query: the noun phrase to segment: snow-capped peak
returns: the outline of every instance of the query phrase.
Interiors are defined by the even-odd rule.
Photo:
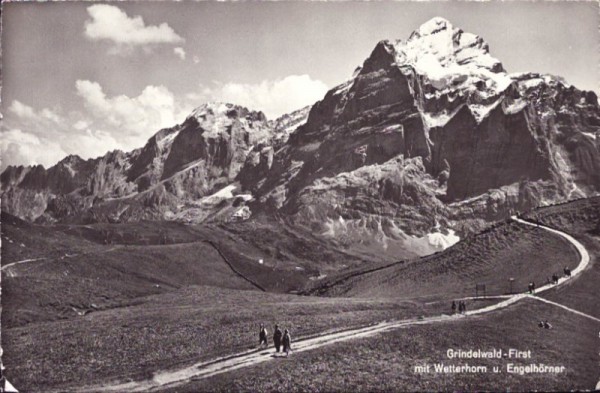
[[[263,112],[259,111],[254,111],[242,106],[230,103],[221,102],[215,101],[217,102],[208,102],[194,109],[187,119],[194,118],[199,121],[202,122],[209,118],[218,117],[228,118],[230,123],[230,119],[240,119],[240,121],[255,121],[266,122],[267,120]]]
[[[197,118],[208,115],[223,114],[227,113],[230,110],[235,108],[235,104],[220,102],[208,102],[193,110],[189,117],[193,117]]]
[[[410,38],[421,37],[434,34],[440,32],[444,30],[448,30],[452,31],[453,28],[450,22],[444,18],[440,17],[435,17],[422,24],[417,30],[413,32]]]
[[[446,19],[436,17],[425,23],[411,35],[407,41],[397,41],[395,47],[398,53],[399,64],[411,65],[422,75],[429,76],[432,72],[434,79],[440,71],[440,67],[445,68],[445,74],[470,74],[480,68],[495,73],[504,73],[500,62],[489,54],[487,43],[477,35],[465,32],[452,26]]]
[[[454,109],[461,103],[467,105],[479,123],[497,104],[501,95],[513,82],[499,61],[490,55],[488,45],[481,37],[456,28],[445,18],[436,17],[426,22],[413,32],[407,40],[399,40],[394,43],[397,65],[408,75],[415,74],[421,87],[415,90],[417,105],[421,110],[425,123],[433,127],[438,126],[439,121],[431,122],[427,119],[436,119],[442,115],[436,102],[445,98],[455,103]],[[449,110],[445,112],[444,118],[448,117]]]

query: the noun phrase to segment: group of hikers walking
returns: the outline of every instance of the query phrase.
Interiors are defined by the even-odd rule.
[[[457,304],[456,301],[453,301],[451,306],[452,312],[454,315],[457,311],[457,307],[459,313],[462,314],[466,312],[466,303],[462,301],[459,301],[457,306]]]
[[[558,284],[559,278],[559,274],[555,273],[554,273],[551,278],[549,276],[547,279],[547,284],[551,283],[555,285]],[[528,292],[532,295],[535,291],[535,283],[536,282],[532,281],[528,284]],[[563,272],[565,277],[570,278],[572,274],[571,273],[571,269],[567,266],[564,267]]]
[[[572,277],[571,276],[571,271],[569,267],[567,265],[563,270],[564,276],[568,278]],[[558,284],[559,276],[559,275],[555,273],[555,274],[552,275],[552,283],[554,284]]]
[[[284,329],[284,332],[281,331],[278,325],[275,325],[274,330],[273,338],[273,342],[275,347],[276,353],[279,353],[281,350],[288,356],[291,351],[291,336],[288,329]],[[261,323],[259,333],[259,347],[268,348],[268,333],[266,327]]]
[[[466,306],[465,302],[461,301],[457,303],[454,299],[451,306],[452,314],[455,314],[458,310],[458,313],[463,314],[466,312]],[[556,285],[559,280],[559,275],[555,273],[550,277],[547,278],[547,282],[548,284],[552,283]],[[528,294],[534,294],[536,289],[536,285],[533,280],[528,283]],[[571,270],[567,265],[563,270],[564,276],[568,278],[572,276]],[[542,321],[542,326],[547,328],[549,328],[543,325],[550,325],[546,322]]]

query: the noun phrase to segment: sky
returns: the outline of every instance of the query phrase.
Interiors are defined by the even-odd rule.
[[[491,54],[501,61],[508,72],[534,71],[559,75],[580,89],[599,91],[599,2],[562,1],[550,2],[246,2],[74,2],[2,3],[2,72],[0,144],[3,170],[7,165],[40,164],[48,167],[71,153],[89,159],[115,149],[128,151],[142,146],[157,130],[179,124],[196,107],[208,101],[227,101],[262,111],[271,119],[322,99],[327,90],[348,79],[356,67],[362,64],[379,41],[385,39],[405,39],[423,23],[435,16],[445,17],[456,27],[481,36],[488,42]]]

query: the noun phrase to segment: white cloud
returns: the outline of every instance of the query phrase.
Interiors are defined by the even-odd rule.
[[[129,17],[126,13],[116,6],[105,4],[95,4],[86,9],[91,18],[85,21],[85,36],[90,39],[96,41],[108,41],[114,45],[110,53],[117,53],[129,50],[136,46],[142,46],[147,48],[152,45],[161,44],[173,44],[185,41],[166,22],[159,25],[150,25],[146,26],[142,17],[140,16]]]
[[[131,97],[124,95],[110,97],[105,94],[100,83],[79,79],[76,83],[76,92],[83,100],[84,111],[72,111],[65,115],[56,110],[45,108],[38,110],[14,100],[8,108],[7,120],[2,125],[1,137],[2,168],[8,165],[20,165],[41,164],[47,167],[52,165],[69,154],[76,154],[85,159],[104,155],[107,152],[116,149],[127,151],[144,146],[149,137],[162,128],[171,127],[183,121],[193,108],[175,99],[174,95],[164,86],[147,86],[139,95]]]
[[[22,124],[26,124],[29,126],[34,126],[39,125],[49,129],[61,124],[64,120],[56,111],[46,108],[42,109],[41,111],[37,112],[31,107],[14,99],[8,108],[8,112],[15,115],[19,118]]]
[[[77,130],[81,131],[86,129],[89,128],[89,124],[87,121],[83,120],[77,120],[73,125],[73,127]]]
[[[68,154],[77,154],[85,158],[100,156],[111,150],[122,147],[115,137],[102,130],[88,128],[90,121],[82,120],[83,114],[74,112],[64,117],[59,111],[45,108],[38,111],[27,105],[15,100],[11,104],[8,109],[9,115],[2,125],[0,151],[2,155],[2,169],[8,165],[23,165],[40,164],[47,167],[54,164]]]
[[[186,53],[184,49],[180,47],[175,47],[173,51],[176,56],[178,56],[181,60],[185,60],[186,56]]]
[[[0,149],[2,156],[2,169],[11,164],[40,164],[47,167],[54,164],[67,155],[62,149],[58,143],[47,139],[43,139],[33,134],[24,132],[19,129],[9,129],[11,130],[1,132]]]
[[[9,111],[17,115],[18,117],[27,119],[31,119],[36,117],[36,115],[32,107],[26,105],[17,100],[14,100],[8,108]]]
[[[328,89],[323,81],[311,79],[309,75],[291,75],[282,79],[271,81],[266,80],[256,84],[227,83],[211,89],[203,88],[202,95],[208,100],[229,102],[245,106],[251,109],[263,111],[269,118],[274,118],[305,106],[310,105],[323,98]]]
[[[176,100],[173,94],[164,86],[147,86],[137,97],[130,97],[123,95],[112,97],[107,97],[98,83],[79,79],[76,83],[77,94],[84,99],[84,104],[92,121],[91,128],[96,129],[108,130],[119,133],[118,137],[129,148],[137,147],[144,144],[147,138],[161,128],[174,126],[188,114],[183,112],[192,108],[182,108]]]

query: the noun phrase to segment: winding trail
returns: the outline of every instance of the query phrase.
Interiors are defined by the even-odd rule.
[[[39,258],[35,258],[27,259],[10,263],[2,266],[0,269],[0,270],[4,270],[16,265],[20,264],[25,263],[42,260],[49,259],[46,257],[43,257]]]
[[[118,246],[114,246],[109,249],[105,250],[95,250],[87,252],[83,252],[78,254],[70,254],[66,253],[62,256],[52,257],[44,257],[27,259],[9,263],[1,267],[0,270],[1,271],[7,270],[9,277],[14,277],[17,275],[9,268],[22,264],[27,263],[44,260],[54,260],[68,258],[72,258],[74,257],[88,255],[96,253],[100,254],[110,252],[118,248]]]
[[[127,391],[132,392],[151,391],[179,386],[192,381],[210,377],[219,374],[269,361],[276,357],[272,350],[255,350],[220,358],[206,362],[200,362],[184,368],[176,370],[159,371],[154,373],[152,379],[141,381],[117,382],[110,384],[98,385],[74,390],[81,392],[112,391],[117,392]],[[444,315],[384,322],[371,326],[340,331],[300,340],[294,342],[294,352],[301,352],[344,341],[374,336],[384,332],[409,326],[443,322],[456,321],[469,316],[485,314],[507,307],[525,298],[533,298],[560,306],[570,311],[595,320],[596,318],[561,305],[529,294],[517,294],[492,297],[503,300],[495,304],[478,309],[468,311],[462,315]],[[556,234],[568,240],[576,249],[580,256],[580,261],[577,267],[572,272],[572,278],[560,278],[557,284],[544,285],[536,290],[535,295],[559,286],[579,275],[589,265],[590,259],[589,253],[581,243],[568,234],[545,226],[534,224],[513,216],[512,219],[523,224],[541,228]]]

